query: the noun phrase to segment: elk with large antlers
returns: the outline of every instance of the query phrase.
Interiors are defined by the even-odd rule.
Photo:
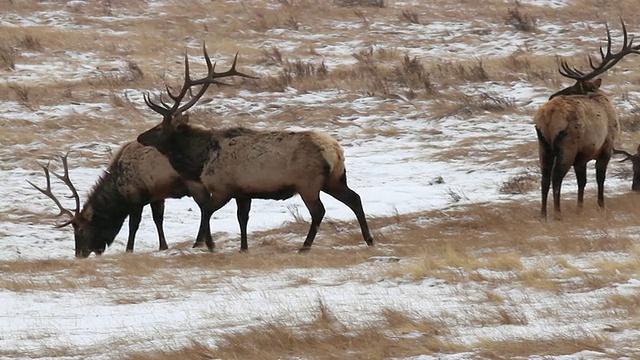
[[[324,207],[319,197],[321,190],[345,204],[356,214],[365,242],[373,246],[373,239],[369,231],[360,196],[347,186],[346,174],[343,150],[337,141],[328,135],[311,131],[260,131],[243,128],[219,129],[208,129],[188,124],[189,117],[184,112],[194,105],[211,84],[219,83],[217,79],[233,76],[255,78],[236,71],[237,54],[229,71],[219,73],[215,71],[204,45],[203,50],[208,72],[206,77],[194,80],[190,77],[188,57],[185,52],[185,80],[180,91],[176,96],[167,88],[168,96],[175,102],[172,106],[154,103],[147,95],[144,102],[153,110],[164,117],[161,124],[139,135],[138,141],[146,145],[154,146],[167,156],[176,170],[187,179],[202,182],[211,193],[211,214],[235,197],[238,204],[238,213],[241,230],[241,250],[247,250],[247,225],[251,199],[257,198],[283,200],[299,194],[311,214],[312,222],[301,251],[310,249],[325,212]],[[181,106],[184,97],[196,84],[201,86],[197,93]],[[204,239],[209,249],[213,250],[213,241],[210,236]]]
[[[158,232],[160,250],[168,249],[163,229],[164,199],[169,198],[179,198],[192,195],[200,207],[208,202],[208,193],[201,184],[184,179],[171,166],[167,158],[152,147],[144,146],[134,141],[125,145],[119,150],[102,176],[95,185],[81,211],[78,193],[69,176],[67,154],[61,157],[64,173],[60,175],[49,169],[49,165],[40,165],[44,171],[46,179],[46,189],[41,188],[29,181],[32,186],[53,200],[60,210],[58,216],[67,215],[69,220],[55,226],[59,228],[72,225],[74,229],[75,247],[76,257],[87,257],[93,252],[99,255],[112,244],[126,217],[129,216],[129,233],[126,251],[133,251],[135,236],[140,223],[143,207],[150,204],[154,221]],[[73,211],[64,207],[52,191],[50,173],[65,183],[70,188],[76,206]],[[206,227],[202,226],[195,242],[205,241],[202,231]]]
[[[604,185],[607,166],[612,154],[614,143],[619,134],[619,124],[617,115],[609,96],[600,89],[601,79],[593,79],[611,68],[625,56],[633,53],[640,54],[640,45],[633,46],[633,36],[629,36],[622,20],[623,46],[619,52],[612,54],[612,44],[610,32],[607,25],[607,52],[600,48],[601,61],[597,66],[589,56],[591,71],[586,73],[571,67],[563,60],[558,73],[568,78],[575,80],[576,84],[553,95],[538,111],[534,118],[539,145],[539,154],[542,177],[542,194],[541,215],[547,217],[547,197],[551,184],[553,189],[554,209],[558,217],[560,212],[560,195],[563,178],[573,165],[578,185],[578,207],[582,207],[586,182],[586,165],[591,160],[596,160],[596,178],[598,190],[598,205],[604,208]]]

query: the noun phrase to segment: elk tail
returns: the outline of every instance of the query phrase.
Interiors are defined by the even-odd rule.
[[[546,162],[551,169],[555,168],[556,161],[561,157],[562,148],[561,144],[566,137],[567,133],[564,129],[558,133],[553,140],[551,144],[536,125],[536,130],[538,138],[538,141],[544,153],[544,155],[541,161]]]

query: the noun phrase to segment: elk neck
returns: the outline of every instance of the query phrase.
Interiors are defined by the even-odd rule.
[[[90,218],[87,222],[87,226],[90,226],[99,231],[101,239],[108,245],[112,244],[115,237],[119,231],[130,212],[132,203],[131,199],[127,199],[119,192],[117,184],[117,169],[114,173],[108,169],[101,177],[95,185],[83,207],[83,211],[89,207],[93,210]]]

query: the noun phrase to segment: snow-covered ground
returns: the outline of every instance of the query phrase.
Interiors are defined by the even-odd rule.
[[[386,263],[371,262],[344,269],[292,269],[266,274],[259,272],[226,276],[215,288],[183,290],[156,283],[152,275],[144,293],[132,288],[85,287],[70,291],[16,291],[0,287],[0,358],[48,358],[48,349],[67,349],[70,358],[114,359],[131,352],[178,348],[195,339],[214,346],[217,335],[269,322],[294,324],[311,320],[321,299],[342,322],[355,326],[373,323],[384,308],[430,317],[445,313],[456,315],[468,298],[481,297],[484,291],[478,283],[467,288],[432,279],[408,283],[383,276]],[[483,162],[483,152],[491,153],[536,140],[530,117],[517,114],[480,114],[471,120],[453,116],[433,120],[419,101],[387,100],[365,96],[353,102],[341,102],[342,93],[333,91],[299,93],[292,89],[282,94],[268,95],[241,91],[236,99],[216,99],[216,109],[250,110],[265,118],[280,110],[266,106],[280,95],[291,106],[312,109],[314,104],[328,102],[357,111],[357,115],[333,118],[332,122],[351,124],[336,128],[329,123],[320,129],[339,138],[346,152],[349,186],[361,195],[366,214],[372,217],[444,209],[454,204],[474,204],[515,199],[498,191],[505,181],[528,169],[503,162]],[[50,200],[36,192],[26,180],[44,187],[44,177],[35,163],[50,160],[37,157],[18,166],[0,159],[0,259],[6,262],[25,260],[71,259],[75,253],[71,229],[52,229],[53,219],[29,223],[20,219],[33,213],[54,215],[57,210]],[[541,23],[541,32],[533,35],[514,31],[504,32],[488,40],[477,38],[472,46],[458,39],[481,28],[498,32],[495,25],[453,21],[403,27],[400,31],[395,24],[372,23],[367,31],[392,34],[399,43],[398,51],[421,57],[445,58],[454,52],[457,57],[507,56],[525,45],[534,53],[573,54],[572,48],[556,48],[547,38],[560,36],[559,24]],[[95,72],[95,65],[121,67],[121,60],[96,58],[94,53],[67,55],[77,61],[72,64],[56,61],[38,65],[16,64],[15,71],[2,71],[2,81],[31,83],[85,78]],[[498,326],[483,328],[466,328],[455,336],[471,345],[478,337],[553,337],[572,332],[594,331],[607,325],[595,322],[558,325],[554,320],[541,318],[538,312],[527,314],[529,325],[506,329]],[[249,242],[253,248],[251,231],[273,229],[301,214],[308,220],[308,213],[299,197],[280,202],[256,200],[251,210]],[[200,214],[192,199],[167,200],[165,215],[165,230],[170,247],[194,238]],[[54,116],[94,114],[112,105],[104,103],[60,105],[31,111],[11,100],[0,104],[0,119],[21,119],[36,125]],[[616,289],[587,294],[526,294],[520,290],[503,288],[514,305],[521,301],[538,306],[537,310],[575,302],[585,306],[599,303],[601,297],[612,292],[632,293],[638,289],[637,281]],[[491,91],[511,99],[520,110],[533,111],[546,101],[550,91],[522,82],[470,86],[465,92]],[[0,26],[25,27],[54,23],[61,27],[92,26],[75,24],[68,13],[74,4],[68,4],[67,9],[28,15],[0,14]],[[215,214],[210,224],[220,245],[218,252],[237,251],[238,228],[233,201]],[[315,47],[329,66],[353,62],[354,40],[347,38]],[[136,253],[155,253],[157,247],[156,232],[147,207],[137,238]],[[72,166],[71,177],[84,200],[107,163],[100,168]],[[466,142],[474,151],[475,159],[435,160],[435,156],[468,139],[480,139],[497,134],[503,140]],[[115,144],[80,140],[59,151],[72,150],[68,158],[99,152],[105,154]],[[349,208],[327,196],[322,196],[328,218],[356,221]],[[597,43],[602,38],[602,24],[580,22],[568,25],[576,29],[592,29],[580,41]],[[391,123],[398,136],[361,136],[362,127],[383,127]],[[106,256],[115,256],[125,250],[127,231],[126,223]],[[627,191],[629,181],[610,176],[607,180],[607,193]],[[527,4],[557,9],[568,5],[568,1],[520,1]],[[148,301],[118,304],[110,300],[123,297],[150,297]],[[599,359],[601,353],[585,351],[565,358]],[[361,271],[380,281],[353,281],[350,275]],[[571,195],[576,190],[571,174],[562,193]],[[442,43],[422,48],[416,45],[436,36]],[[290,286],[296,276],[310,279],[306,286]],[[439,359],[464,359],[466,354],[438,354]],[[588,191],[595,187],[594,171],[590,165]],[[400,111],[378,112],[383,106],[405,107]],[[15,146],[16,151],[40,146],[30,143]],[[53,191],[66,195],[66,188],[56,182]],[[172,256],[181,251],[172,249],[154,256]],[[537,200],[537,192],[517,196]],[[323,44],[322,34],[307,40]],[[143,105],[140,95],[132,95],[133,102]],[[171,294],[153,299],[149,292]],[[315,244],[323,242],[321,227]],[[302,239],[304,234],[285,234],[290,237]],[[291,36],[294,48],[299,40],[295,34]],[[628,106],[628,99],[619,99],[622,107]],[[286,48],[286,43],[276,39],[278,46]],[[217,276],[203,272],[195,276]],[[622,166],[612,161],[612,169]],[[300,129],[296,124],[287,128]]]

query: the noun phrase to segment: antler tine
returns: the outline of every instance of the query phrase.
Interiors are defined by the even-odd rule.
[[[216,63],[211,61],[207,52],[205,43],[203,46],[203,52],[208,69],[208,73],[206,77],[192,81],[191,85],[203,85],[196,95],[192,97],[188,103],[177,110],[181,112],[185,111],[194,105],[206,91],[211,84],[215,84],[223,86],[228,86],[229,84],[216,80],[217,79],[225,77],[237,76],[254,79],[259,79],[257,77],[242,73],[236,70],[236,66],[239,53],[236,53],[230,69],[224,72],[215,72]]]
[[[593,78],[607,71],[615,65],[625,56],[631,53],[640,54],[640,45],[633,46],[634,36],[628,34],[626,26],[621,18],[623,37],[623,42],[622,47],[619,52],[615,53],[612,52],[612,41],[610,27],[605,22],[605,27],[607,35],[607,40],[606,53],[602,46],[599,47],[599,51],[601,58],[600,64],[596,64],[591,56],[588,57],[589,65],[593,71],[585,73],[574,68],[570,68],[563,60],[561,64],[562,70],[559,69],[560,74],[566,77],[579,81],[585,81]]]
[[[623,44],[621,49],[618,54],[613,54],[611,50],[612,50],[612,41],[611,37],[610,30],[607,23],[605,23],[605,27],[607,35],[607,50],[605,55],[603,51],[601,46],[600,49],[600,54],[603,62],[599,65],[595,65],[590,55],[589,60],[590,67],[597,73],[592,77],[594,77],[604,72],[612,67],[621,60],[624,55],[628,54],[633,40],[633,36],[631,36],[631,42],[629,42],[629,38],[626,27],[624,23],[621,18],[621,22],[623,33]]]
[[[178,97],[172,93],[169,86],[167,85],[165,85],[166,91],[169,97],[175,101],[178,100]]]
[[[174,95],[168,91],[169,95],[174,101],[174,105],[168,109],[171,115],[182,112],[178,109],[180,109],[180,103],[190,88],[194,85],[190,77],[189,60],[187,51],[185,48],[184,62],[185,60],[184,82],[182,87],[178,95]]]
[[[202,85],[196,95],[190,94],[191,98],[188,102],[178,109],[177,114],[185,111],[192,107],[204,94],[208,88],[212,83],[220,83],[214,80],[216,74],[215,69],[216,63],[211,61],[206,48],[206,43],[203,43],[203,56],[204,56],[207,68],[207,75],[205,78],[194,80],[190,82],[192,86],[197,85]]]
[[[629,160],[633,158],[633,155],[628,152],[623,150],[619,150],[614,148],[613,150],[613,154],[625,155],[624,156],[626,157],[623,159],[619,161],[622,162]]]
[[[68,165],[67,158],[69,153],[68,152],[64,155],[60,156],[63,166],[64,175],[61,176],[53,171],[51,171],[52,174],[62,181],[68,186],[72,193],[72,197],[74,198],[76,207],[74,211],[74,217],[79,213],[80,209],[80,201],[78,193],[75,187],[72,183],[69,176]]]
[[[47,166],[45,166],[38,162],[38,163],[43,169],[45,174],[46,180],[46,189],[43,189],[35,185],[35,184],[28,180],[26,181],[34,188],[54,201],[54,202],[60,211],[56,216],[59,217],[63,215],[69,215],[71,219],[64,223],[59,225],[55,225],[55,227],[63,227],[69,224],[73,221],[74,215],[71,211],[64,207],[61,203],[53,193],[51,187],[51,183],[49,171],[49,167],[50,163],[47,163]]]
[[[160,96],[159,100],[162,106],[157,104],[152,101],[147,93],[144,94],[144,100],[148,107],[149,107],[156,112],[162,115],[165,121],[169,120],[173,114],[180,113],[180,104],[186,94],[193,85],[194,85],[190,77],[190,72],[188,52],[185,49],[184,58],[185,67],[184,72],[184,82],[178,94],[174,94],[170,89],[168,85],[165,86],[167,94],[174,102],[174,104],[170,106]]]
[[[571,68],[566,61],[567,60],[560,60],[561,68],[558,70],[560,74],[566,77],[571,78],[577,80],[581,79],[584,74],[584,73],[574,67],[575,68]]]
[[[612,41],[609,26],[608,28],[608,23],[605,22],[605,27],[607,35],[607,53],[605,57],[611,55]],[[623,45],[626,44],[627,40],[627,35],[626,28],[623,22],[622,21],[623,35],[623,41],[624,39]]]
[[[160,102],[165,109],[166,110],[171,110],[171,106],[168,105],[164,100],[162,96],[159,97]],[[174,101],[176,101],[175,98]]]
[[[237,76],[254,79],[258,79],[259,78],[251,75],[245,74],[236,70],[236,66],[239,53],[236,53],[233,61],[231,66],[228,71],[217,73],[215,71],[210,74],[205,78],[194,81],[195,84],[203,84],[207,82],[211,82],[216,83],[214,79],[233,76]]]
[[[151,100],[148,92],[143,94],[143,98],[145,102],[146,105],[154,111],[164,116],[167,114],[168,109],[159,105],[155,103]]]
[[[177,95],[172,92],[168,86],[165,87],[168,95],[175,103],[171,106],[167,105],[160,96],[161,106],[150,100],[147,93],[144,98],[145,103],[153,110],[163,115],[165,121],[170,121],[171,117],[187,110],[193,106],[204,94],[211,84],[228,85],[215,79],[224,77],[237,76],[248,78],[257,79],[256,77],[242,73],[236,70],[238,54],[236,54],[230,69],[225,72],[215,73],[215,63],[211,61],[204,42],[203,45],[203,52],[207,68],[207,76],[203,78],[194,80],[190,78],[189,59],[186,49],[184,57],[185,66],[184,75],[184,82],[180,91]],[[180,105],[182,101],[188,92],[190,98],[188,102],[181,106]],[[194,96],[192,87],[198,85],[202,85]]]

